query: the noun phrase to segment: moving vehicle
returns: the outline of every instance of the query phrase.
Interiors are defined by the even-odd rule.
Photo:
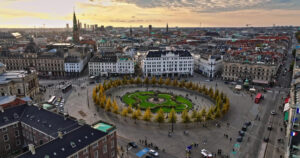
[[[72,84],[68,84],[66,85],[62,88],[62,92],[65,93],[69,91],[71,88],[72,90]]]
[[[46,102],[50,103],[54,103],[56,99],[56,96],[51,96],[51,98]]]
[[[135,142],[129,142],[128,145],[134,148],[137,148],[137,146]]]
[[[258,93],[255,98],[255,103],[258,104],[263,97],[261,93]]]
[[[274,109],[272,112],[271,110],[271,115],[276,115],[277,114]]]
[[[237,139],[237,142],[242,142],[243,141],[243,137],[241,136],[240,135]]]
[[[152,149],[150,149],[149,152],[149,154],[156,157],[159,156],[158,152]]]
[[[239,131],[239,135],[242,136],[246,135],[245,134],[245,132],[243,131]]]
[[[213,157],[212,153],[211,153],[205,149],[202,149],[201,152],[202,157],[207,158],[212,158]]]

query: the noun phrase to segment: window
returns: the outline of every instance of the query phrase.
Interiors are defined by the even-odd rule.
[[[104,145],[103,148],[103,154],[107,153],[107,145]]]
[[[111,153],[111,157],[114,158],[115,154],[115,151],[112,151]]]
[[[93,145],[93,149],[97,148],[98,146],[98,142],[94,144]]]
[[[15,137],[17,137],[21,134],[19,134],[19,130],[16,130],[15,133]]]
[[[9,140],[8,134],[4,134],[6,135],[3,135],[3,138],[4,142],[10,141]]]
[[[2,132],[7,132],[7,128],[2,128]]]
[[[98,150],[97,150],[95,151],[94,152],[94,158],[98,158]]]
[[[21,142],[18,138],[16,141],[16,146],[22,145],[21,144]]]
[[[7,151],[10,150],[10,144],[6,144],[5,147],[6,152]]]
[[[111,149],[115,148],[114,147],[114,140],[112,140],[111,143]]]
[[[84,154],[88,153],[88,151],[86,147],[83,151],[83,155]]]

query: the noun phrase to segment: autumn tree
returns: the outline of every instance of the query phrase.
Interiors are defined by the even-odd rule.
[[[158,83],[160,85],[164,84],[164,81],[162,77],[160,77]]]
[[[93,88],[93,90],[92,97],[94,102],[96,102],[97,95],[96,88]]]
[[[136,124],[136,120],[139,119],[138,115],[136,111],[133,111],[131,116],[132,118],[132,120],[133,118]]]
[[[199,86],[198,87],[198,83],[197,85],[196,83],[192,85],[192,90],[197,91]]]
[[[139,78],[141,77],[137,77],[135,82],[137,83],[135,84],[141,84],[142,80]]]
[[[154,75],[151,79],[151,84],[155,85],[157,81],[156,82],[156,77]]]
[[[185,111],[184,109],[181,115],[182,121],[184,123],[189,123],[191,120],[187,110],[186,108]]]
[[[203,116],[200,110],[199,113],[198,111],[195,119],[196,122],[201,122],[203,118]]]
[[[177,119],[177,116],[175,111],[174,108],[172,108],[169,114],[168,121],[170,123],[176,123]]]
[[[123,85],[127,85],[128,83],[127,77],[125,76],[124,76],[122,81]]]
[[[138,118],[139,119],[142,115],[140,108],[138,107],[136,111],[135,111]]]
[[[203,108],[200,113],[201,118],[205,120],[206,120],[207,113],[205,108]]]
[[[143,118],[143,120],[148,121],[150,121],[152,117],[152,114],[149,106],[144,113]]]
[[[172,86],[177,87],[178,86],[178,82],[176,78],[175,80],[172,81]]]
[[[106,96],[107,95],[103,95],[100,99],[100,107],[104,108],[106,103],[106,99],[107,101]]]
[[[208,96],[211,98],[213,98],[214,94],[213,89],[210,87],[208,91]]]
[[[128,109],[127,109],[129,114],[131,114],[133,111],[131,103],[128,107]]]
[[[214,94],[213,98],[216,99],[217,99],[218,96],[219,98],[219,90],[217,88],[214,93]]]
[[[163,123],[165,118],[163,109],[161,107],[157,113],[155,118],[156,122],[161,123]]]
[[[122,116],[127,117],[128,115],[128,109],[127,108],[123,108],[122,112],[121,113]]]
[[[134,84],[135,82],[134,78],[130,78],[129,82],[130,84]]]
[[[195,120],[197,116],[197,114],[198,114],[196,110],[193,110],[192,113],[191,118]]]
[[[109,112],[111,111],[111,107],[112,105],[110,97],[106,100],[105,110]]]
[[[180,86],[181,88],[185,86],[185,81],[183,80],[181,80],[179,84],[179,88]]]
[[[218,118],[222,116],[221,109],[219,108],[218,107],[215,113],[215,117]]]
[[[191,82],[187,82],[185,85],[185,86],[187,89],[191,89],[193,85],[194,84],[190,81]]]
[[[213,110],[214,112],[214,107],[210,107],[210,108],[206,116],[206,120],[213,120],[214,118],[214,114]]]
[[[171,83],[170,77],[169,79],[168,77],[165,81],[165,85],[170,85]]]
[[[112,105],[113,109],[113,113],[119,114],[117,113],[119,113],[119,109],[118,105],[116,101],[116,99],[114,99]]]
[[[205,85],[203,85],[202,88],[202,93],[206,95],[208,95],[208,91]]]
[[[145,84],[149,84],[149,79],[150,78],[146,77],[143,82]]]

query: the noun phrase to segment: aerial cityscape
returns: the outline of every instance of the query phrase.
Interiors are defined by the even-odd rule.
[[[0,158],[194,158],[300,158],[300,21],[300,1],[295,0],[143,0],[18,0],[0,0]]]

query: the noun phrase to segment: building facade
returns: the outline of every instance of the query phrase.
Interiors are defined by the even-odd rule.
[[[172,51],[165,50],[163,51],[149,51],[146,56],[142,61],[142,69],[144,76],[175,76],[189,75],[191,76],[193,75],[194,67],[194,60],[192,56],[188,51],[184,50],[180,50]]]
[[[24,104],[18,106],[2,109],[0,116],[4,121],[0,123],[0,130],[1,134],[0,141],[0,157],[3,158],[11,157],[26,158],[56,157],[83,158],[87,156],[94,158],[104,157],[105,158],[116,158],[117,142],[116,130],[113,125],[105,124],[112,127],[104,131],[105,130],[99,130],[94,126],[87,125],[67,115],[62,115],[48,111],[36,106]],[[22,153],[24,148],[29,148],[29,151]],[[99,122],[100,124],[104,124],[104,122]]]
[[[210,78],[214,78],[218,76],[221,76],[222,71],[223,67],[223,57],[221,56],[213,56],[209,55],[207,56],[201,55],[199,59],[198,60],[198,66],[199,73],[200,73],[205,76]]]
[[[98,76],[107,76],[111,74],[114,75],[123,75],[127,74],[128,75],[132,75],[134,72],[134,62],[132,58],[128,56],[119,55],[121,56],[114,55],[110,55],[112,56],[104,56],[98,57],[100,56],[95,56],[90,60],[89,65],[89,75]]]
[[[266,85],[271,83],[274,82],[277,71],[278,71],[279,65],[275,64],[259,62],[255,63],[230,60],[224,60],[224,67],[222,76],[223,80],[236,81],[243,81],[247,79],[249,81],[253,83],[260,84],[264,84]]]
[[[4,63],[6,66],[7,70],[24,70],[32,67],[36,69],[39,76],[52,76],[59,77],[64,76],[65,72],[64,71],[64,52],[60,51],[48,52],[40,52],[37,46],[32,42],[27,45],[24,52],[10,52],[7,50],[2,51],[0,55],[0,62]]]
[[[0,96],[10,96],[14,95],[18,97],[23,97],[28,96],[32,98],[34,98],[39,92],[39,83],[37,73],[33,70],[30,70],[26,71],[5,71],[1,73],[0,74]]]

